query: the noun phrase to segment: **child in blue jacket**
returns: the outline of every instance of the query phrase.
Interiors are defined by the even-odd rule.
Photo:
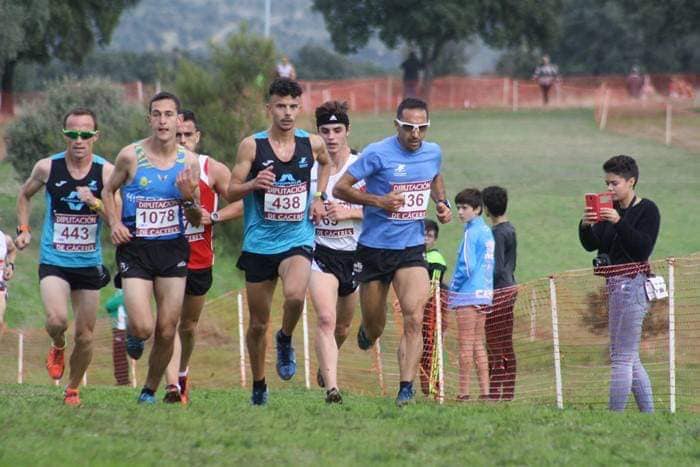
[[[456,195],[455,202],[460,219],[465,225],[463,237],[456,254],[457,259],[450,289],[449,307],[455,311],[458,328],[459,358],[460,376],[458,401],[469,401],[471,372],[474,361],[476,363],[480,389],[480,399],[489,399],[489,373],[488,360],[485,344],[485,313],[492,302],[493,292],[494,244],[493,233],[481,216],[482,210],[482,199],[480,191],[474,188],[468,188]]]

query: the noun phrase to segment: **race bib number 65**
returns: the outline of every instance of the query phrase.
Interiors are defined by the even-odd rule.
[[[397,220],[420,220],[425,219],[430,197],[430,189],[431,181],[421,181],[423,182],[402,183],[392,184],[392,191],[402,191],[404,195],[404,205],[396,211],[391,213],[390,218]]]
[[[135,233],[137,237],[155,237],[173,234],[180,232],[180,207],[178,201],[172,199],[170,200],[137,200],[136,207],[136,229]]]

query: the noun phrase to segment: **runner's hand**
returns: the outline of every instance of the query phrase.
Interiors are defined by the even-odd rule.
[[[211,216],[210,212],[203,207],[200,207],[201,212],[201,216],[200,225],[205,225],[203,226],[211,225],[212,223]]]
[[[315,198],[312,203],[311,210],[311,214],[312,222],[317,225],[321,223],[324,216],[326,216],[326,211],[324,203],[320,198]]]
[[[98,204],[97,199],[92,193],[92,191],[86,186],[77,186],[76,189],[80,200],[84,203],[88,205],[88,207],[93,207]]]
[[[380,207],[387,211],[392,212],[396,212],[404,205],[405,201],[405,197],[403,192],[399,191],[393,191],[380,198]]]
[[[114,226],[111,227],[111,239],[114,245],[118,245],[122,244],[127,243],[131,240],[132,236],[127,227],[121,222],[117,222]]]
[[[15,269],[14,265],[10,266],[9,265],[9,264],[5,267],[3,277],[4,281],[10,281],[14,274],[14,269]]]
[[[325,216],[332,221],[339,221],[347,219],[349,215],[350,211],[344,205],[334,201],[328,201],[325,205]]]
[[[182,195],[182,198],[186,200],[193,200],[195,191],[198,185],[198,181],[194,177],[193,171],[188,166],[177,174],[176,184]]]
[[[441,202],[436,204],[436,211],[438,220],[441,224],[445,224],[450,222],[452,217],[452,213],[450,209],[445,203]]]
[[[266,190],[270,188],[274,185],[275,181],[275,177],[273,165],[271,164],[263,170],[259,172],[256,177],[252,181],[252,190]]]
[[[15,245],[19,250],[23,250],[25,248],[30,244],[31,240],[31,233],[27,232],[23,232],[18,236],[16,237],[15,241]]]

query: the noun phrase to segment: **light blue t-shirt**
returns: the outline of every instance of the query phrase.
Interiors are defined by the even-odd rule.
[[[420,148],[413,152],[406,150],[395,135],[367,146],[362,152],[363,156],[348,168],[348,173],[359,180],[364,178],[367,192],[381,197],[396,189],[405,193],[405,205],[396,212],[391,212],[372,206],[363,206],[364,217],[359,244],[373,248],[400,250],[410,247],[424,244],[424,221],[430,198],[430,187],[434,178],[439,174],[442,154],[439,144],[424,141]]]

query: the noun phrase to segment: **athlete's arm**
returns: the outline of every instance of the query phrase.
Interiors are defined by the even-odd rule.
[[[188,151],[186,155],[186,168],[179,173],[177,177],[176,184],[182,195],[185,205],[184,212],[186,219],[193,225],[200,226],[202,218],[202,211],[198,203],[199,199],[199,186],[200,172],[198,159],[197,155]]]
[[[231,175],[228,169],[224,164],[209,158],[209,173],[214,182],[212,187],[217,194],[226,199],[227,192],[230,181]],[[217,211],[219,218],[218,222],[221,222],[241,217],[243,213],[243,204],[242,199],[231,203]],[[209,216],[203,208],[203,214],[202,223],[207,226],[206,218],[209,218],[209,223],[212,223]]]
[[[3,277],[4,281],[9,281],[12,277],[14,273],[15,267],[15,261],[17,249],[12,239],[9,235],[5,235],[5,239],[7,251],[5,259],[5,265]]]
[[[317,192],[326,192],[328,182],[330,175],[330,159],[323,139],[317,135],[310,135],[310,142],[315,160],[319,165],[317,172],[318,176],[317,181]],[[325,214],[325,207],[322,198],[314,197],[311,213],[314,222],[319,223]]]
[[[347,171],[337,182],[333,190],[333,196],[352,204],[357,204],[373,206],[392,212],[397,211],[404,203],[404,196],[402,192],[397,191],[393,191],[383,196],[376,195],[357,189],[352,186],[359,181]]]
[[[326,207],[325,216],[326,217],[334,221],[339,221],[353,219],[363,219],[363,212],[362,208],[347,208],[343,205],[339,203],[331,201]]]
[[[275,181],[275,177],[272,163],[266,169],[259,172],[255,178],[251,180],[246,180],[250,173],[255,157],[256,144],[252,137],[247,137],[240,143],[237,154],[235,164],[231,171],[231,175],[226,197],[229,202],[234,202],[240,200],[254,190],[266,190],[272,187]]]
[[[23,229],[15,240],[16,247],[21,250],[27,247],[31,240],[31,234],[28,230],[31,205],[31,199],[47,182],[50,174],[51,164],[51,160],[47,158],[40,160],[35,164],[29,177],[22,186],[18,195],[16,207],[18,226]],[[25,225],[28,229],[24,229]]]
[[[78,186],[76,189],[79,197],[92,211],[97,213],[101,217],[106,220],[104,212],[104,205],[100,198],[95,197],[89,187],[85,186]],[[112,164],[107,162],[103,166],[102,176],[103,180],[103,186],[107,179],[108,180],[112,173],[114,168]],[[118,202],[118,198],[114,200]]]
[[[116,245],[123,244],[131,240],[131,234],[128,229],[121,221],[121,210],[117,203],[115,195],[116,191],[132,177],[136,167],[136,157],[132,146],[128,146],[120,151],[115,161],[114,169],[104,185],[102,193],[102,199],[105,219],[110,228],[112,242]]]
[[[432,180],[431,187],[431,196],[436,205],[436,211],[439,222],[443,224],[450,222],[452,216],[451,209],[443,202],[439,202],[446,200],[446,194],[444,186],[444,181],[442,176],[440,173]]]

